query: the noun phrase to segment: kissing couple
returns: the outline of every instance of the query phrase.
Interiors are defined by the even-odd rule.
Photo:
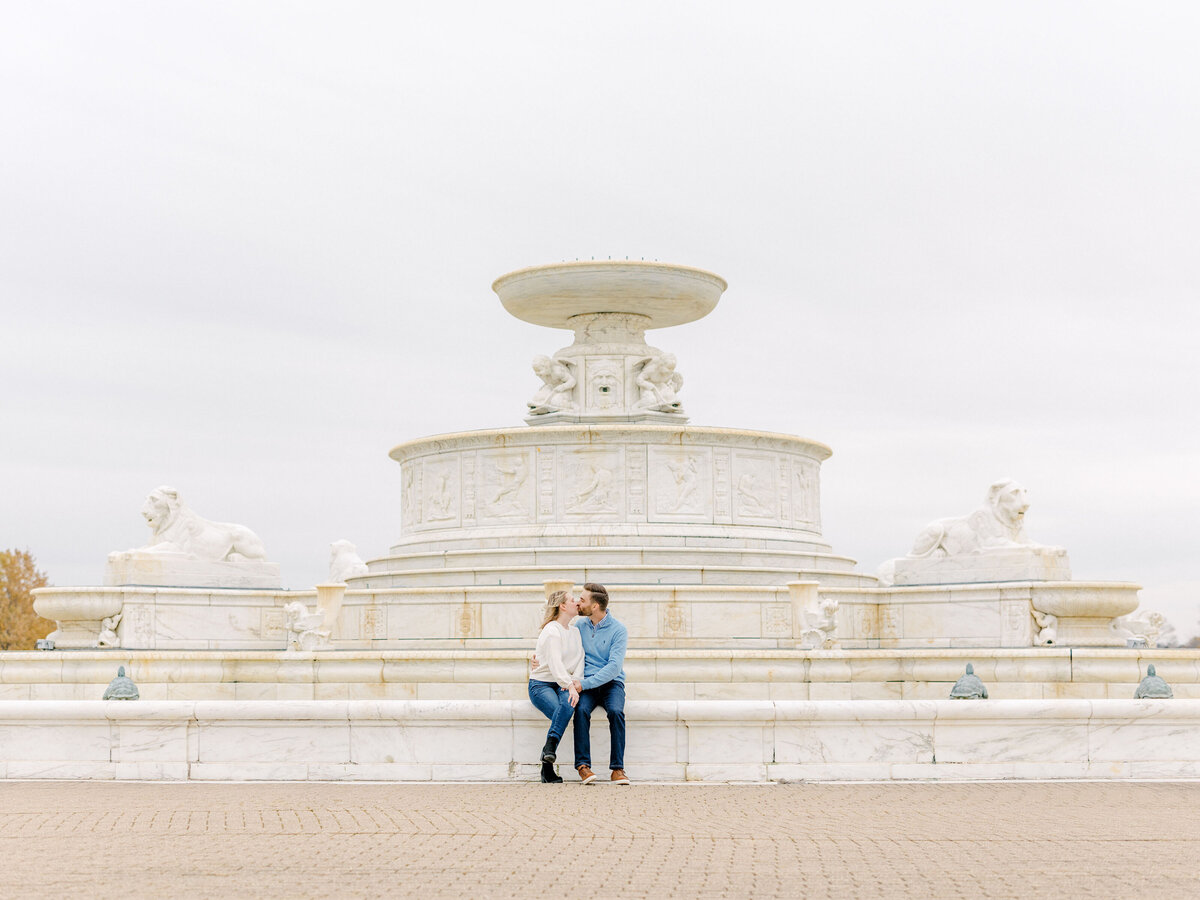
[[[608,613],[609,599],[607,590],[600,584],[586,583],[578,598],[567,591],[555,591],[548,599],[533,658],[528,690],[531,703],[551,721],[541,756],[541,782],[561,784],[563,780],[555,771],[556,750],[569,722],[574,721],[575,768],[584,785],[596,783],[597,777],[591,768],[589,728],[592,713],[598,706],[604,709],[609,725],[611,783],[629,785],[623,765],[625,742],[625,678],[623,663],[628,641],[626,627]]]

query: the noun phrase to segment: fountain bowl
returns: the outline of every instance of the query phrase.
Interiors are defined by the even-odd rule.
[[[616,313],[642,316],[647,319],[646,329],[667,327],[699,320],[714,309],[727,284],[720,276],[698,268],[644,261],[587,261],[543,265],[521,269],[502,276],[492,284],[506,311],[524,321],[553,328],[574,329],[572,317],[602,313]]]

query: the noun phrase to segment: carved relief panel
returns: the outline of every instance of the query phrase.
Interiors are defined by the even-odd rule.
[[[421,528],[455,527],[460,523],[460,486],[459,457],[455,455],[447,459],[427,459],[422,461],[421,484],[422,505]]]
[[[732,481],[733,519],[735,523],[756,524],[774,523],[779,521],[779,487],[777,481],[777,459],[775,454],[734,452]]]
[[[713,516],[712,452],[710,448],[653,447],[649,450],[648,477],[648,490],[650,498],[650,521],[712,522]]]
[[[404,464],[402,470],[401,511],[401,519],[402,529],[406,531],[414,527],[420,522],[421,516],[420,487],[420,475],[421,467],[419,462],[410,461]]]
[[[623,463],[621,450],[606,449],[574,449],[561,452],[558,484],[562,514],[567,519],[600,520],[620,520],[623,498]]]
[[[790,638],[793,633],[793,612],[790,604],[776,603],[772,604],[764,604],[761,609],[761,620],[762,636],[768,638]]]
[[[515,450],[509,451],[484,451],[477,454],[475,508],[479,521],[530,522],[534,520],[535,491],[537,480],[531,450]]]
[[[794,456],[791,461],[791,509],[793,526],[819,532],[820,524],[819,463]]]
[[[660,638],[684,638],[690,636],[691,624],[688,608],[673,598],[671,602],[660,607]]]

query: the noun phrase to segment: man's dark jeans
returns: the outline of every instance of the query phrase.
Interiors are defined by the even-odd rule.
[[[623,769],[623,757],[625,746],[625,716],[624,712],[625,694],[623,681],[612,681],[598,687],[581,692],[574,716],[574,732],[575,766],[590,765],[590,721],[593,710],[599,707],[604,709],[608,720],[610,735],[610,769]]]

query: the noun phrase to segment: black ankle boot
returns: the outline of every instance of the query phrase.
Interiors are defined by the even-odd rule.
[[[544,763],[554,763],[556,756],[556,750],[560,740],[558,737],[548,737],[541,753],[541,758]]]
[[[543,761],[541,767],[541,783],[562,783],[563,779],[555,773],[553,761]]]

